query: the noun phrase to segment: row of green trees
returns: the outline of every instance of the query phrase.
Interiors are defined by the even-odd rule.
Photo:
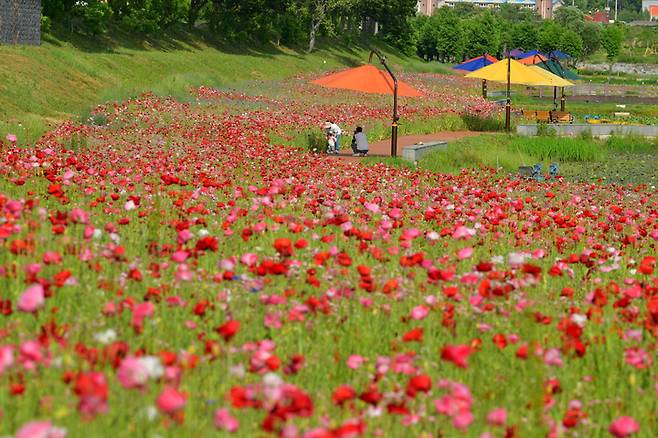
[[[140,33],[154,33],[179,25],[193,27],[203,25],[211,30],[213,34],[229,41],[246,41],[253,40],[291,44],[306,43],[312,51],[318,34],[331,35],[344,32],[352,34],[368,33],[378,35],[388,42],[413,53],[414,43],[411,21],[416,12],[416,0],[43,0],[43,14],[54,26],[94,35],[104,32],[111,25],[119,25]]]
[[[623,26],[605,26],[585,20],[584,14],[578,7],[562,7],[556,10],[554,20],[542,20],[533,10],[505,4],[499,9],[494,10],[478,8],[470,4],[459,4],[454,7],[441,7],[430,17],[417,17],[412,24],[415,34],[418,55],[426,59],[435,59],[445,62],[457,62],[486,53],[494,55],[501,55],[505,49],[519,48],[526,51],[537,49],[547,53],[558,49],[578,59],[591,54],[603,46],[611,60],[619,54],[624,38]]]

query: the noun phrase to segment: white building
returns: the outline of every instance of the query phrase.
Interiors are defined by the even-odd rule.
[[[644,11],[648,11],[650,15],[650,19],[653,20],[658,20],[658,0],[642,0],[642,10]]]

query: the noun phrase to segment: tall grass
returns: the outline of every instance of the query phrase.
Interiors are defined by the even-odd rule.
[[[537,137],[515,137],[510,141],[509,148],[520,152],[541,161],[547,160],[562,161],[600,161],[607,157],[607,149],[600,143],[591,139],[577,138]]]
[[[658,138],[650,139],[635,135],[625,136],[612,135],[606,140],[605,145],[608,150],[612,152],[641,153],[658,153]]]

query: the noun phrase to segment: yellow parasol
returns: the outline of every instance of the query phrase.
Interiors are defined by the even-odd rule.
[[[495,82],[525,85],[538,85],[553,86],[553,84],[544,76],[524,65],[512,59],[507,58],[505,59],[477,70],[466,75],[465,77],[483,79]]]
[[[545,77],[547,81],[551,81],[551,84],[546,84],[555,87],[567,87],[574,86],[575,84],[548,71],[544,69],[538,65],[533,65],[526,67]]]

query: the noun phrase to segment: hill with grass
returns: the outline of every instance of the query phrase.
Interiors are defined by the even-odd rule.
[[[155,39],[142,39],[126,34],[115,32],[92,40],[79,36],[63,38],[48,36],[41,46],[0,46],[0,57],[4,60],[0,65],[0,134],[3,138],[9,132],[17,134],[22,141],[33,141],[49,127],[69,119],[82,120],[95,105],[110,101],[119,101],[146,91],[186,99],[190,87],[202,85],[217,87],[229,87],[238,85],[242,82],[263,79],[279,79],[311,72],[319,72],[367,62],[370,49],[376,47],[383,51],[394,65],[407,70],[429,68],[420,61],[405,56],[388,46],[366,39],[354,41],[337,39],[320,41],[317,50],[309,54],[304,49],[272,45],[230,45],[213,41],[199,33],[181,33]]]

